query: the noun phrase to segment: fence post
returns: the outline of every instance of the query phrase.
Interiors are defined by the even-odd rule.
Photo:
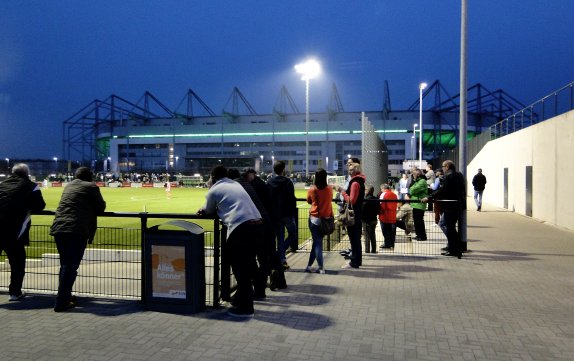
[[[213,308],[219,307],[219,300],[221,291],[219,286],[220,280],[220,263],[219,265],[221,255],[220,250],[221,243],[219,225],[219,219],[215,218],[213,222],[213,230],[214,234],[213,239],[213,259],[214,265],[213,272]]]
[[[140,256],[141,270],[141,289],[140,293],[141,297],[141,301],[145,304],[147,300],[145,294],[145,259],[144,255],[145,245],[145,235],[147,228],[147,212],[143,212],[139,214],[141,225],[141,248],[140,246],[141,252]]]

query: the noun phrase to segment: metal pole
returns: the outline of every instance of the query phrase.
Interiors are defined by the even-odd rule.
[[[460,119],[459,130],[459,162],[458,166],[460,171],[466,179],[467,169],[467,150],[466,146],[467,130],[467,40],[467,9],[468,7],[467,0],[461,0],[461,48],[460,71]],[[462,251],[467,251],[467,227],[466,212],[462,212],[460,221],[459,222],[459,230],[462,243]]]
[[[309,127],[309,78],[307,75],[306,80],[306,123],[305,121],[306,127],[305,136],[306,146],[305,155],[306,153],[306,158],[305,163],[306,161],[305,174],[305,182],[306,182],[309,176],[309,141],[308,137]]]
[[[419,111],[419,169],[422,169],[422,144],[423,133],[422,112],[422,96],[423,90],[422,86],[419,85],[419,106],[420,104]]]

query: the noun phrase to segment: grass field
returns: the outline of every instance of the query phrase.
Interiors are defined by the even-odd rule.
[[[107,204],[106,211],[115,213],[130,212],[137,213],[141,212],[156,213],[193,214],[204,205],[207,188],[172,188],[169,195],[163,188],[100,188],[103,197]],[[100,216],[98,220],[98,230],[92,248],[139,249],[141,243],[140,234],[141,224],[139,216],[132,218]],[[45,253],[56,253],[55,245],[48,235],[48,227],[53,223],[53,216],[33,216],[32,223],[35,226],[32,231],[37,233],[30,236],[34,240],[27,249],[27,255],[31,258],[41,257]],[[59,203],[64,188],[56,187],[41,190],[46,204],[45,210],[55,211]],[[201,226],[206,232],[213,231],[213,220],[195,219],[191,221]],[[150,218],[147,223],[148,227],[168,222],[170,219]],[[304,239],[309,236],[307,226],[299,229],[299,238]],[[306,198],[306,189],[296,189],[296,198]],[[306,202],[301,201],[297,204],[303,208],[308,208]],[[299,212],[300,216],[307,215],[306,209]],[[211,244],[211,237],[206,237],[206,244]],[[180,229],[168,226],[161,229]],[[0,262],[4,260],[5,256],[0,254]],[[111,230],[111,228],[119,228],[119,230]]]
[[[205,202],[206,188],[172,188],[169,196],[163,188],[100,188],[103,197],[107,204],[106,211],[111,212],[134,212],[167,213],[195,214]],[[140,228],[139,218],[121,218],[99,217],[97,224],[101,227]],[[64,188],[55,187],[41,190],[46,203],[46,210],[56,210]],[[53,216],[34,216],[33,224],[40,225],[50,225],[53,220]],[[306,198],[306,190],[301,189],[296,189],[296,198]],[[149,226],[166,222],[163,218],[149,221]],[[204,228],[211,229],[211,221]],[[197,223],[203,226],[202,221],[198,219]],[[306,205],[302,200],[299,204]]]

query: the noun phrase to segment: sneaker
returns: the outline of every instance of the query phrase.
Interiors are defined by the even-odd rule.
[[[310,267],[311,266],[307,266],[304,271],[306,273],[311,273],[312,271]]]
[[[324,269],[323,268],[321,268],[316,271],[320,274],[325,274],[326,273]]]
[[[290,267],[286,261],[282,263],[283,270],[289,270],[290,268]]]
[[[23,291],[20,295],[10,295],[9,297],[9,301],[19,301],[23,299],[26,295]]]
[[[242,318],[252,318],[254,315],[254,311],[247,311],[241,310],[235,307],[231,307],[227,312],[228,315],[233,317]]]

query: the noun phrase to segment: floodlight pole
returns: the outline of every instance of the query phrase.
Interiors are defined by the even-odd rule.
[[[309,132],[309,117],[310,119],[309,110],[309,85],[310,81],[309,77],[306,77],[305,81],[306,85],[306,119],[305,123],[306,127],[305,136],[305,144],[306,150],[305,148],[306,159],[305,164],[306,162],[305,175],[305,181],[306,183],[309,177],[309,140],[308,136]]]

